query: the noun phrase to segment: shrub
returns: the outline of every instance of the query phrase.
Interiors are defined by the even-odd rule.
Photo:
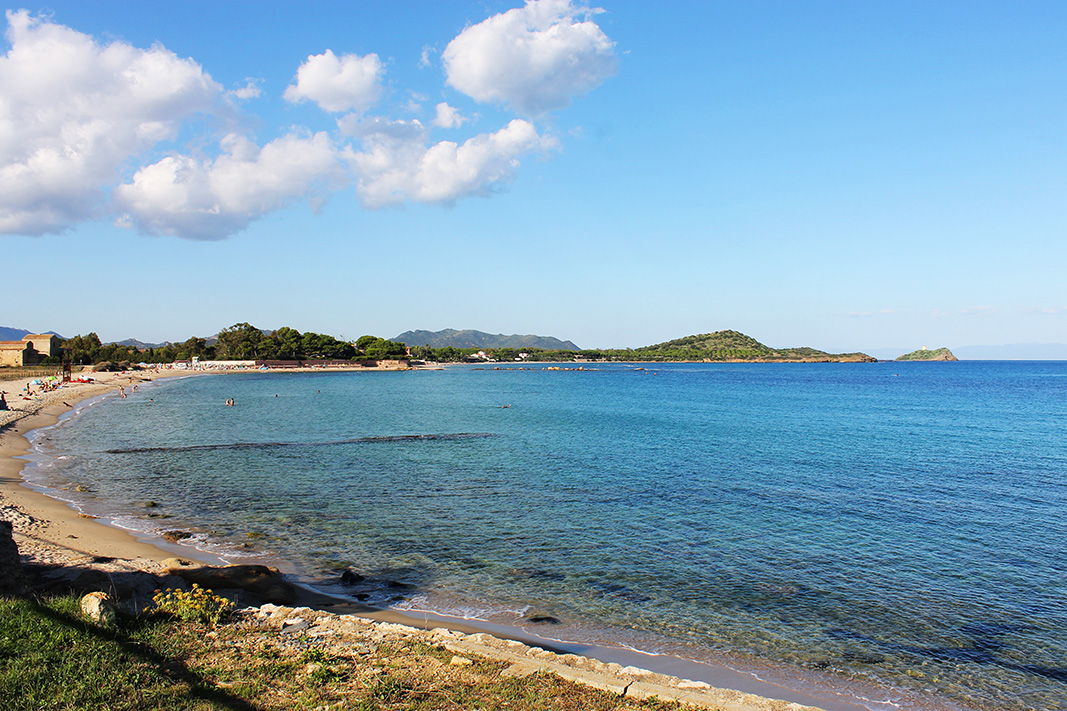
[[[157,592],[153,599],[156,606],[156,611],[172,615],[182,620],[214,625],[229,616],[235,605],[229,600],[201,587],[194,583],[191,591],[172,589]]]

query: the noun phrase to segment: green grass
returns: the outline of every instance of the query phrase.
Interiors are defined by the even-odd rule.
[[[449,665],[453,653],[424,641],[401,638],[369,643],[356,637],[345,644],[290,636],[242,623],[213,626],[165,617],[121,617],[115,629],[103,629],[83,620],[77,596],[36,600],[0,599],[0,706],[6,711],[98,709],[104,711],[179,710],[278,711],[293,709],[349,709],[355,711],[411,711],[485,709],[525,711],[669,711],[680,706],[651,700],[640,702],[575,684],[550,674],[535,674],[521,679],[501,676],[505,664],[474,657],[470,666]]]
[[[45,600],[0,600],[0,695],[8,711],[63,709],[104,709],[116,711],[150,709],[250,709],[248,705],[206,685],[183,664],[183,651],[170,632],[170,623],[156,619],[124,620],[116,630],[106,630],[83,621],[77,597],[63,597]]]

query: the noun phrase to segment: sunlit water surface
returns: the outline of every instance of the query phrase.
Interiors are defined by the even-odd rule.
[[[235,374],[158,382],[123,400],[107,397],[35,438],[41,460],[27,470],[30,479],[57,489],[84,510],[145,531],[185,530],[198,534],[186,542],[226,556],[265,556],[325,589],[365,596],[368,602],[518,624],[532,614],[556,617],[547,635],[701,658],[729,657],[787,664],[887,689],[928,693],[948,707],[1067,710],[1067,363],[964,362],[782,365],[590,365],[583,371],[460,367],[407,373]],[[335,582],[345,566],[368,578],[354,589]]]

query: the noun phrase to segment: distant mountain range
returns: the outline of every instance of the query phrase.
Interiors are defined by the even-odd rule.
[[[475,330],[465,330],[446,329],[434,332],[423,330],[407,331],[390,340],[403,343],[408,346],[429,346],[435,348],[445,347],[490,349],[497,348],[538,348],[548,350],[581,350],[572,342],[550,337],[531,335],[517,335],[491,334]]]
[[[126,340],[111,342],[118,345],[135,347],[140,350],[159,348],[169,344],[168,342],[160,343],[146,343],[133,338],[125,339]]]
[[[50,334],[63,338],[61,335],[52,331],[29,331],[22,329],[13,328],[0,326],[0,341],[20,341],[25,335],[37,334],[46,335]]]

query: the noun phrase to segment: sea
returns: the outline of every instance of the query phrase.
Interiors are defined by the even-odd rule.
[[[83,402],[55,426],[35,431],[26,479],[89,514],[152,537],[174,529],[189,534],[180,547],[233,562],[267,562],[325,592],[416,615],[432,613],[530,631],[546,639],[633,651],[655,669],[657,660],[686,658],[769,681],[785,690],[826,690],[870,710],[1067,710],[1067,361],[837,364],[695,364],[469,365],[404,372],[240,373],[145,382],[124,400],[111,395]]]

